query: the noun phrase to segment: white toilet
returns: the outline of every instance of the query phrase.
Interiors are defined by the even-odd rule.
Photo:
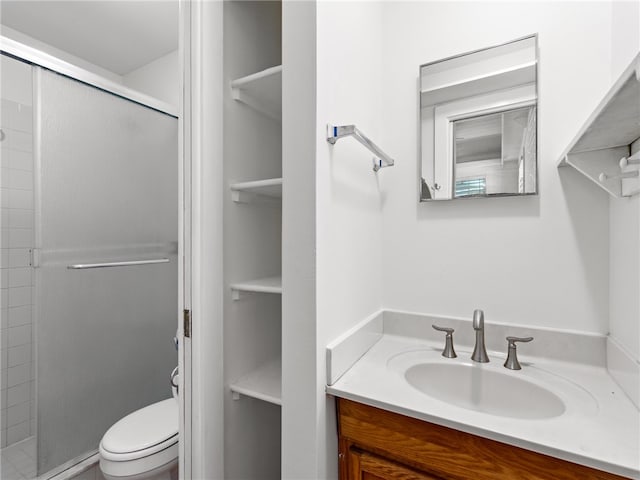
[[[106,480],[178,480],[178,423],[179,419],[177,393],[174,387],[173,397],[153,404],[138,410],[126,416],[114,424],[104,435],[99,445],[100,468]]]

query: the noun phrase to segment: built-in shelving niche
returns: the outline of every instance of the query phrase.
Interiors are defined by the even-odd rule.
[[[277,66],[231,81],[232,98],[275,120],[280,120],[282,114],[281,97],[282,66]],[[281,406],[281,360],[277,359],[266,363],[230,384],[230,389],[236,401],[243,395]],[[234,183],[230,185],[232,200],[237,203],[249,203],[255,200],[282,200],[282,178],[265,179]],[[238,301],[246,294],[282,294],[282,280],[280,276],[273,276],[234,283],[230,285],[233,300]]]
[[[224,154],[223,183],[228,189],[223,201],[224,217],[223,232],[225,253],[223,267],[226,290],[224,297],[224,436],[225,445],[232,446],[224,451],[225,478],[239,478],[250,480],[281,478],[281,439],[283,410],[285,406],[281,400],[282,290],[281,272],[283,183],[282,174],[282,2],[278,0],[251,1],[223,1],[223,71],[225,80],[223,120]]]
[[[558,163],[558,167],[571,166],[614,197],[625,197],[640,194],[640,178],[637,172],[640,168],[637,158],[640,151],[640,54],[638,54],[603,99],[565,151]]]

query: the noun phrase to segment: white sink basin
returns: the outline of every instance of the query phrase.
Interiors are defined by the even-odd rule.
[[[565,403],[550,390],[512,374],[508,370],[503,373],[492,369],[486,364],[429,362],[412,365],[405,372],[405,378],[410,385],[433,398],[461,407],[494,415],[524,419],[545,419],[559,416],[565,412]]]

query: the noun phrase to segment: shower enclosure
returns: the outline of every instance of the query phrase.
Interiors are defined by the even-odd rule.
[[[2,398],[2,478],[33,478],[37,474],[54,474],[96,453],[101,436],[113,423],[134,410],[170,396],[169,374],[178,362],[173,339],[176,332],[178,305],[178,123],[175,117],[32,64],[2,54],[2,145],[2,286]],[[5,452],[30,440],[37,445],[33,456],[37,463],[22,471],[5,458]]]

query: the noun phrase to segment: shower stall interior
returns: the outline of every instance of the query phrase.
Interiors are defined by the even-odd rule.
[[[170,396],[169,374],[178,362],[173,340],[177,324],[178,298],[178,122],[175,117],[3,53],[1,60],[1,214],[1,312],[2,318],[0,367],[2,374],[1,406],[2,479],[27,478],[54,473],[95,454],[101,437],[111,424],[134,410]]]

